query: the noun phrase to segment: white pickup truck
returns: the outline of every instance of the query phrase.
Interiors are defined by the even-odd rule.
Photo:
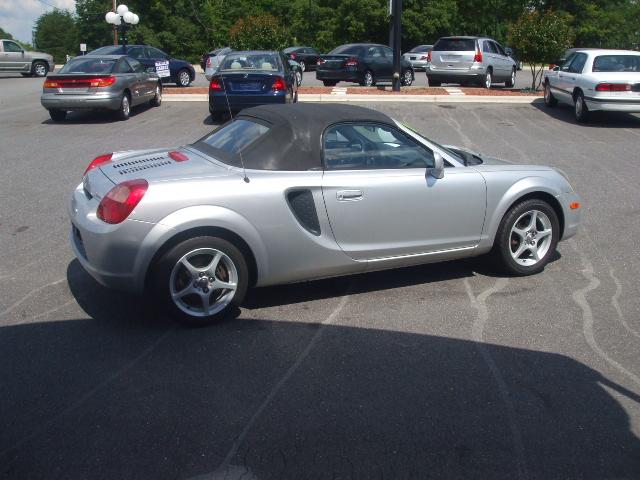
[[[46,53],[25,50],[16,42],[12,40],[0,39],[0,73],[14,72],[20,73],[24,76],[31,76],[44,77],[49,72],[53,71],[55,66],[53,56]]]
[[[554,107],[559,102],[574,106],[575,119],[581,123],[588,120],[589,112],[596,111],[640,112],[640,52],[623,50],[587,49],[574,49],[562,65],[544,73],[544,100],[547,107]]]

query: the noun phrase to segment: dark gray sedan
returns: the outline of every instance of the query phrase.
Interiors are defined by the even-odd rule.
[[[122,55],[106,55],[77,57],[71,60],[55,75],[50,75],[44,83],[41,99],[42,106],[48,110],[53,121],[64,121],[68,111],[83,110],[107,110],[115,112],[120,121],[129,118],[131,107],[147,102],[154,106],[160,106],[162,98],[162,87],[160,79],[155,72],[147,71],[136,59]]]

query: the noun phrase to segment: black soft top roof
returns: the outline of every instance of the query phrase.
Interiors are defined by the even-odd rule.
[[[389,124],[394,124],[390,117],[375,110],[357,106],[340,104],[297,104],[261,106],[244,110],[237,118],[254,119],[271,125],[270,132],[257,141],[255,147],[242,153],[246,168],[270,170],[306,170],[322,168],[322,135],[326,128],[337,123],[356,121],[368,121]]]
[[[283,105],[267,105],[246,109],[234,118],[255,121],[269,126],[270,130],[241,152],[246,169],[293,171],[316,170],[322,168],[322,135],[326,128],[337,123],[360,121],[381,123],[393,126],[395,124],[389,116],[372,109],[346,104],[295,103]],[[226,162],[238,167],[241,167],[239,155],[232,158],[223,152],[213,151],[214,157],[222,157]],[[214,150],[202,145],[198,142],[195,146],[204,150]]]

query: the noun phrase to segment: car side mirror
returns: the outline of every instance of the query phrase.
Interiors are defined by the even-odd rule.
[[[442,157],[439,153],[434,153],[434,166],[428,169],[428,174],[432,176],[433,178],[440,179],[444,177],[444,161]]]

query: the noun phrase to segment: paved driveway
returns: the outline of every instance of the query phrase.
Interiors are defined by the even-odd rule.
[[[640,314],[638,237],[640,233],[639,118],[631,116],[604,117],[587,126],[575,125],[570,108],[548,111],[536,105],[373,105],[443,143],[458,144],[520,163],[551,163],[567,172],[584,202],[584,229],[577,237],[560,245],[558,257],[540,275],[524,278],[495,277],[488,263],[480,260],[453,262],[253,291],[238,318],[207,329],[184,329],[146,308],[139,299],[100,288],[79,266],[68,247],[65,202],[91,158],[111,150],[181,145],[211,130],[205,103],[168,103],[157,109],[136,109],[128,122],[114,122],[106,115],[74,114],[68,123],[52,124],[38,102],[39,79],[0,78],[0,377],[0,478],[210,479],[487,478],[495,479],[640,478]]]

